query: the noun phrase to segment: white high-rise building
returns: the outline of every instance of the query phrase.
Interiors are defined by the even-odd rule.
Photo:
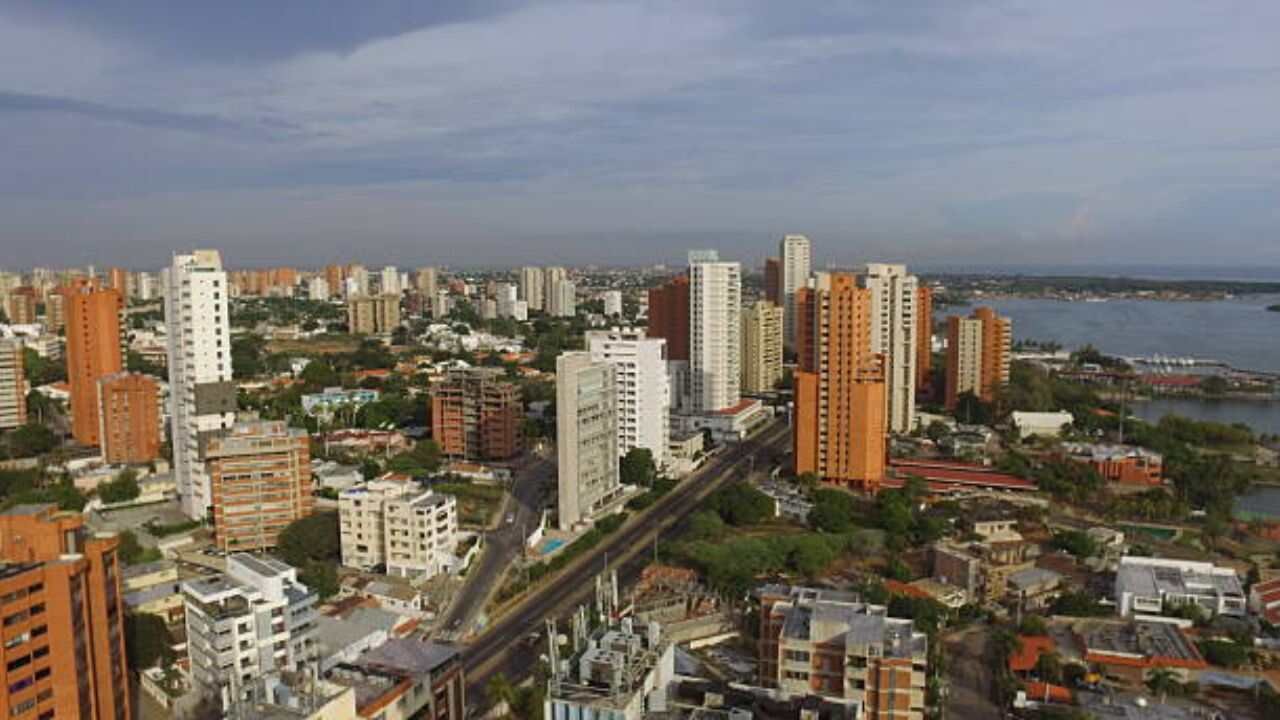
[[[615,367],[618,428],[618,451],[621,458],[634,448],[645,448],[651,451],[656,466],[666,466],[669,451],[671,392],[670,377],[667,371],[665,338],[646,338],[643,328],[587,332],[587,347],[593,360],[607,362]]]
[[[621,494],[619,467],[615,367],[610,363],[593,361],[588,352],[566,352],[557,357],[556,370],[558,481],[558,527],[566,531],[594,517]]]
[[[308,298],[311,300],[328,300],[330,296],[330,289],[327,279],[322,275],[316,275],[308,279]]]
[[[785,235],[781,241],[779,253],[781,260],[782,275],[781,280],[781,298],[784,311],[784,342],[787,348],[794,347],[795,337],[795,292],[806,286],[812,271],[811,245],[809,239],[803,235]]]
[[[419,268],[414,275],[414,283],[417,290],[426,298],[433,298],[438,288],[438,277],[437,268],[428,266]]]
[[[607,316],[614,316],[621,315],[623,310],[623,301],[621,291],[615,290],[611,290],[603,293],[602,299],[603,301],[603,314]]]
[[[694,410],[706,413],[734,407],[740,400],[741,269],[738,262],[721,262],[716,251],[691,251],[689,255],[690,265],[690,399]]]
[[[498,317],[505,318],[514,318],[516,314],[516,305],[518,301],[518,286],[510,283],[500,283],[496,285],[495,291],[496,313]]]
[[[548,313],[556,317],[573,317],[576,313],[576,285],[571,281],[562,278],[558,278],[548,283],[549,290]]]
[[[887,423],[890,432],[909,433],[914,427],[917,351],[917,314],[916,310],[918,282],[916,276],[908,274],[906,266],[899,264],[867,264],[858,274],[859,285],[871,291],[871,351],[885,356]]]
[[[164,270],[165,306],[168,348],[169,396],[174,476],[182,509],[192,519],[206,519],[211,504],[210,481],[201,456],[202,438],[233,425],[237,406],[237,389],[232,379],[231,348],[226,275],[217,250],[196,250],[192,254],[174,256],[171,267]]]
[[[537,267],[523,267],[520,274],[519,293],[520,299],[526,301],[529,310],[543,310],[545,306],[545,286],[543,269]]]
[[[370,279],[368,270],[362,265],[350,265],[347,272],[346,293],[347,297],[358,296],[365,296],[370,294]]]
[[[380,292],[384,295],[400,295],[402,290],[400,274],[397,268],[393,266],[385,266],[380,274]]]

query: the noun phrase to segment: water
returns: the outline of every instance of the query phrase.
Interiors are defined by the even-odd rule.
[[[1280,520],[1280,486],[1256,486],[1250,492],[1237,498],[1234,507],[1235,513],[1239,516],[1259,515],[1268,518]]]
[[[1208,399],[1173,397],[1158,397],[1151,400],[1131,403],[1129,408],[1133,415],[1149,422],[1157,422],[1166,414],[1175,414],[1194,419],[1229,424],[1239,422],[1249,425],[1255,433],[1280,434],[1280,400],[1263,401],[1258,400]]]

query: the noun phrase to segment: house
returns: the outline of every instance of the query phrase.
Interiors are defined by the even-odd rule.
[[[1193,642],[1185,634],[1181,626],[1185,621],[1147,619],[1143,620],[1088,620],[1077,623],[1072,632],[1083,651],[1083,660],[1097,667],[1105,676],[1136,686],[1141,685],[1156,669],[1166,669],[1174,672],[1180,682],[1194,681],[1208,665]]]
[[[1280,577],[1254,584],[1250,590],[1248,604],[1249,610],[1261,618],[1274,625],[1280,625]]]
[[[1070,459],[1088,465],[1110,482],[1133,485],[1159,486],[1163,481],[1163,459],[1160,454],[1139,447],[1123,445],[1090,443],[1067,443],[1062,447]]]
[[[1029,438],[1034,436],[1049,437],[1059,437],[1064,429],[1070,426],[1074,420],[1073,416],[1068,411],[1046,412],[1035,412],[1013,411],[1012,416],[1012,423],[1022,438]]]
[[[1042,609],[1048,607],[1059,594],[1062,586],[1062,576],[1054,571],[1038,567],[1031,567],[1011,573],[1006,580],[1008,598],[1024,610]]]
[[[1167,604],[1174,605],[1192,603],[1197,604],[1213,615],[1219,614],[1240,616],[1246,613],[1246,598],[1239,579],[1234,570],[1204,562],[1130,556],[1121,559],[1115,582],[1115,598],[1120,615],[1143,614],[1161,614]]]

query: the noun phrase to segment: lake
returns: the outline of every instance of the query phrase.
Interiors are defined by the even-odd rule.
[[[1235,513],[1247,515],[1254,514],[1280,520],[1280,486],[1256,486],[1250,492],[1237,498],[1234,507]]]
[[[1255,433],[1280,434],[1280,400],[1264,401],[1258,400],[1208,399],[1173,397],[1158,397],[1151,400],[1130,403],[1128,407],[1133,415],[1154,424],[1167,414],[1175,414],[1194,419],[1228,424],[1242,422],[1250,426]]]

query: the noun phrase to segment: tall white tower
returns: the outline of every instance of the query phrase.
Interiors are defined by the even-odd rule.
[[[192,519],[205,519],[211,505],[210,484],[201,455],[202,437],[233,425],[237,404],[236,387],[232,380],[232,371],[226,274],[217,250],[194,250],[191,255],[174,255],[171,267],[163,272],[168,349],[169,390],[174,474],[182,509]]]
[[[690,392],[692,407],[699,412],[711,412],[735,406],[740,400],[741,269],[738,262],[721,262],[716,251],[690,251]]]
[[[586,341],[592,360],[614,364],[617,389],[618,449],[620,458],[636,447],[649,449],[657,467],[666,466],[670,439],[669,415],[671,402],[671,385],[666,363],[666,340],[661,338],[646,338],[643,328],[587,332]]]
[[[911,432],[914,425],[916,383],[917,303],[918,279],[908,273],[905,264],[866,264],[858,274],[860,286],[867,288],[871,294],[871,352],[885,355],[887,418],[889,431],[901,433]]]
[[[784,311],[784,343],[789,349],[795,346],[795,292],[806,286],[812,271],[811,244],[806,235],[784,235],[780,243],[779,255],[781,259],[782,273],[780,292]]]

